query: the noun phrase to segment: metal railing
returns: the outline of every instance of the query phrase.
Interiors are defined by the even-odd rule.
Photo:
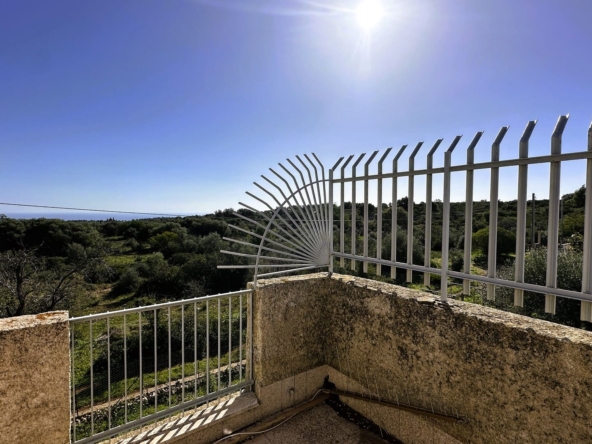
[[[348,259],[352,270],[356,270],[356,261],[362,262],[364,272],[368,272],[368,263],[376,264],[376,274],[381,276],[384,265],[390,267],[390,278],[396,278],[396,268],[406,269],[406,281],[411,282],[413,271],[424,273],[424,285],[429,286],[431,274],[440,275],[442,283],[440,297],[443,302],[448,298],[447,278],[457,278],[463,280],[463,294],[469,294],[471,280],[486,284],[487,299],[494,300],[496,285],[514,289],[514,305],[524,305],[524,291],[545,294],[545,312],[555,313],[557,296],[581,301],[581,319],[592,323],[592,191],[592,131],[592,125],[588,131],[588,146],[585,152],[561,153],[562,135],[568,120],[568,115],[559,118],[551,137],[551,154],[542,156],[528,157],[529,140],[537,122],[529,121],[519,142],[519,155],[517,159],[500,160],[500,147],[509,127],[502,127],[492,145],[490,162],[474,163],[474,151],[483,133],[478,131],[468,146],[466,164],[452,166],[452,154],[462,138],[457,135],[444,154],[444,167],[433,168],[433,158],[443,139],[438,140],[428,153],[426,169],[415,170],[415,158],[424,142],[418,143],[410,155],[408,171],[399,171],[398,162],[408,145],[401,147],[393,158],[391,172],[383,172],[383,164],[391,152],[390,148],[379,158],[376,174],[369,174],[370,167],[379,152],[374,152],[365,163],[363,175],[357,175],[357,169],[366,154],[361,154],[354,160],[350,175],[346,176],[346,168],[354,157],[340,158],[329,171],[327,180],[322,163],[312,154],[321,170],[306,156],[307,163],[296,156],[300,166],[288,159],[293,171],[279,164],[292,180],[294,189],[287,179],[270,169],[287,187],[283,188],[264,176],[264,180],[279,191],[279,195],[256,183],[257,187],[271,197],[276,204],[271,204],[251,193],[247,194],[266,206],[269,211],[259,211],[247,204],[239,203],[259,215],[259,221],[236,214],[256,227],[254,231],[233,227],[251,236],[256,242],[234,241],[257,249],[256,255],[224,251],[223,253],[255,258],[255,265],[223,266],[218,268],[253,268],[256,278],[326,267],[333,271],[335,257],[342,268]],[[560,201],[560,176],[562,161],[587,160],[583,252],[583,275],[581,292],[557,288],[557,274]],[[524,283],[528,166],[536,164],[550,164],[550,176],[546,286]],[[499,168],[518,167],[515,277],[513,281],[497,278]],[[475,170],[490,170],[489,229],[487,267],[487,276],[471,274],[471,249],[473,233],[473,175]],[[449,270],[451,190],[451,174],[462,171],[466,174],[463,272]],[[425,244],[424,265],[413,264],[415,179],[418,175],[426,177]],[[431,264],[431,241],[433,176],[437,174],[443,174],[442,260],[440,269]],[[408,179],[407,262],[397,261],[397,206],[399,177]],[[383,182],[386,178],[391,180],[391,239],[391,260],[382,259],[383,235]],[[370,182],[376,183],[377,195],[376,210],[376,256],[369,257],[369,194]],[[358,214],[356,187],[360,182],[363,188],[363,254],[356,252],[358,232]],[[338,230],[334,230],[334,187],[339,191]],[[351,247],[345,252],[346,221],[351,225]],[[346,203],[351,202],[351,218],[346,220]],[[345,186],[348,182],[351,186],[350,199],[346,199]],[[300,167],[308,173],[307,181]],[[262,268],[272,271],[261,274]],[[309,166],[315,170],[313,179]],[[339,167],[340,178],[335,177]]]
[[[252,386],[252,324],[251,315],[252,289],[230,293],[201,297],[73,318],[70,319],[71,353],[72,441],[76,443],[91,443],[100,441],[194,408],[202,404]]]

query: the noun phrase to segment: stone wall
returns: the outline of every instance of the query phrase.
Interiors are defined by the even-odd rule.
[[[68,312],[51,312],[38,315],[16,317],[0,320],[0,444],[18,444],[22,443],[49,444],[69,444],[70,424],[70,403],[69,380],[70,370]]]
[[[364,387],[369,393],[463,416],[469,420],[468,424],[435,423],[441,431],[463,442],[482,443],[577,443],[592,442],[592,333],[454,300],[445,306],[428,294],[377,282],[348,276],[319,274],[262,281],[254,296],[256,334],[262,335],[261,350],[255,351],[256,375],[267,384],[324,363]],[[396,436],[397,430],[386,417],[373,419]],[[413,442],[434,442],[427,438]]]

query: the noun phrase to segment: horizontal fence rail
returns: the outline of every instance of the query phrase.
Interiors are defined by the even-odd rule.
[[[390,278],[395,279],[397,268],[406,270],[406,282],[412,282],[413,272],[423,273],[423,284],[429,288],[432,275],[439,275],[441,283],[440,299],[445,302],[448,297],[448,279],[462,279],[462,294],[469,295],[472,282],[480,282],[486,285],[486,300],[495,301],[497,286],[513,289],[515,306],[524,306],[524,291],[545,295],[545,312],[554,314],[556,310],[556,297],[562,297],[581,301],[581,320],[592,322],[592,191],[592,124],[588,130],[588,145],[585,151],[562,153],[562,135],[570,116],[560,116],[551,135],[550,154],[529,158],[529,140],[538,122],[529,121],[519,142],[517,159],[500,160],[500,149],[509,127],[502,127],[491,145],[491,161],[475,163],[474,152],[484,132],[478,132],[467,146],[466,163],[452,166],[452,155],[462,139],[458,135],[444,152],[444,167],[433,167],[433,159],[442,143],[440,138],[428,151],[426,169],[415,169],[415,160],[424,143],[419,142],[409,154],[407,171],[399,171],[399,161],[408,146],[402,146],[393,157],[391,171],[385,171],[384,165],[391,153],[391,147],[381,155],[375,150],[362,165],[366,153],[339,159],[329,171],[326,179],[323,165],[313,153],[316,165],[306,156],[307,163],[297,156],[298,163],[288,160],[292,170],[280,165],[287,177],[269,169],[285,186],[281,186],[262,176],[280,194],[275,194],[260,185],[254,184],[275,202],[270,203],[251,193],[247,194],[267,207],[265,212],[241,203],[246,208],[255,212],[260,220],[238,216],[253,225],[253,231],[234,226],[252,238],[252,242],[234,241],[253,247],[253,257],[255,265],[240,266],[254,269],[254,279],[321,268],[333,271],[335,265],[368,274],[368,264],[375,264],[375,275],[384,276],[385,267],[390,267]],[[582,281],[581,292],[557,288],[557,268],[559,249],[559,222],[561,208],[560,181],[562,162],[581,160],[586,162]],[[546,285],[524,283],[527,233],[527,190],[529,165],[549,164],[549,205],[547,229]],[[497,272],[499,173],[505,167],[518,167],[516,241],[516,258],[514,264],[514,280],[500,279]],[[473,207],[474,171],[490,170],[489,201],[489,232],[486,276],[471,274],[473,231]],[[452,173],[465,173],[464,247],[462,272],[449,270]],[[424,265],[414,263],[414,232],[415,179],[422,175],[426,182]],[[443,175],[441,266],[437,268],[432,264],[433,175]],[[402,261],[397,258],[398,216],[398,181],[401,177],[407,180],[406,258]],[[376,213],[370,216],[370,185],[376,189]],[[384,220],[383,204],[390,203],[390,220]],[[382,258],[389,249],[384,240],[390,233],[390,258]],[[369,222],[376,217],[376,232],[370,231]],[[384,180],[391,180],[390,196],[384,187]],[[358,190],[361,186],[363,203],[357,204]],[[374,175],[370,172],[375,158],[377,171]],[[373,243],[375,253],[370,257],[370,243]],[[533,227],[530,234],[533,240],[535,235]],[[236,268],[230,265],[218,268]]]
[[[250,313],[252,290],[201,297],[73,318],[70,319],[71,353],[72,441],[76,443],[91,443],[98,442],[195,407],[226,395],[240,391],[252,385],[251,346],[252,331]]]

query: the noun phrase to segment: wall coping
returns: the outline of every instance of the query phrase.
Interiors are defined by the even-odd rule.
[[[68,322],[69,318],[69,313],[66,311],[56,311],[52,312],[49,312],[32,315],[27,315],[0,319],[0,332],[17,330],[21,329],[38,327],[44,325],[49,325],[59,323]]]
[[[442,303],[438,296],[433,294],[392,284],[354,276],[334,273],[330,276],[328,272],[310,274],[259,280],[256,287],[250,282],[249,287],[254,289],[294,282],[322,279],[330,279],[348,285],[353,285],[371,290],[379,291],[389,295],[394,295],[400,298],[414,300],[420,304],[440,310],[448,310],[454,313],[473,317],[489,323],[500,324],[512,328],[562,341],[585,345],[592,348],[592,332],[539,319],[532,318],[514,313],[508,312],[494,308],[448,298],[448,302]]]

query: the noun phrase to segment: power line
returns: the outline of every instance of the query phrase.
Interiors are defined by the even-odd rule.
[[[70,210],[79,211],[96,212],[109,213],[128,214],[147,215],[155,216],[174,217],[186,217],[186,215],[166,214],[155,213],[139,212],[123,211],[111,210],[89,209],[78,208],[68,207],[52,206],[40,205],[27,204],[9,203],[0,202],[0,205],[14,206],[23,207],[42,208],[53,209]]]

